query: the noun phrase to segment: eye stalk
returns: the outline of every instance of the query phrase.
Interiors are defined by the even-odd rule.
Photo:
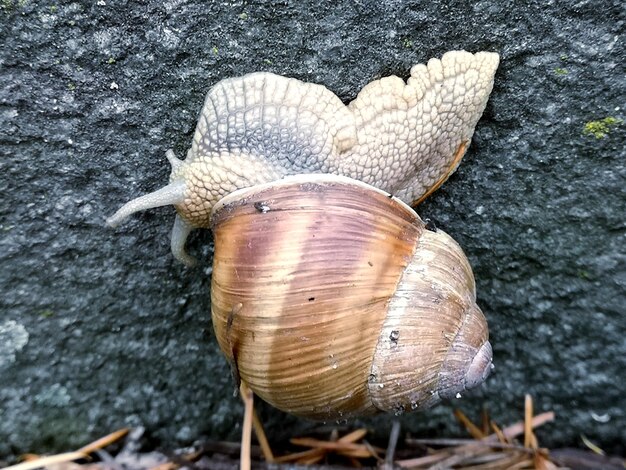
[[[115,228],[133,214],[140,211],[170,205],[176,206],[182,204],[185,200],[187,189],[187,185],[183,179],[178,178],[166,186],[150,193],[132,200],[123,205],[117,212],[105,220],[110,227]],[[185,248],[186,239],[191,231],[194,227],[177,214],[175,220],[171,236],[171,250],[175,258],[190,267],[196,264],[197,261],[186,253]],[[172,175],[176,174],[185,163],[176,157],[172,149],[166,151],[166,156],[172,168]]]
[[[114,214],[105,221],[110,227],[115,228],[131,215],[137,212],[149,209],[170,205],[176,205],[184,202],[186,186],[184,181],[175,181],[160,189],[151,193],[141,196],[126,203]]]

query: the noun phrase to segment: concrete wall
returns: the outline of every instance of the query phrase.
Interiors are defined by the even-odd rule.
[[[406,429],[433,435],[457,433],[449,407],[477,410],[484,402],[500,424],[520,419],[524,393],[535,396],[537,410],[555,409],[558,422],[538,434],[545,444],[577,444],[580,433],[609,448],[623,446],[626,426],[625,257],[624,76],[623,13],[621,1],[521,1],[507,7],[496,1],[354,1],[234,2],[154,1],[44,2],[5,0],[0,9],[0,287],[0,457],[26,451],[65,450],[124,425],[145,425],[149,436],[169,447],[206,435],[236,439],[241,415],[228,368],[217,349],[210,323],[211,234],[194,233],[188,249],[204,262],[190,270],[173,260],[167,244],[174,211],[169,207],[140,214],[114,232],[103,221],[123,202],[166,184],[169,170],[163,154],[169,147],[184,156],[207,90],[220,79],[262,69],[325,85],[347,102],[370,80],[393,73],[407,78],[410,66],[453,49],[498,51],[502,58],[491,99],[460,169],[418,210],[461,243],[475,268],[479,302],[490,323],[496,370],[483,387],[448,406],[401,418]],[[262,406],[270,437],[276,440],[314,425]],[[389,417],[363,421],[385,433]]]

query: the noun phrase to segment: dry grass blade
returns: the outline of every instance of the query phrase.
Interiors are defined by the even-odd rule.
[[[299,465],[314,465],[320,463],[324,456],[320,454],[320,456],[307,459],[301,459],[296,462]]]
[[[532,462],[530,458],[526,455],[515,453],[507,453],[497,452],[499,453],[486,454],[475,462],[467,462],[463,469],[464,470],[501,470],[505,469],[509,470],[513,466],[522,464],[526,465]]]
[[[584,445],[588,448],[593,452],[597,454],[602,456],[606,455],[604,451],[599,447],[589,440],[585,435],[580,435],[581,439]]]
[[[532,459],[523,459],[518,462],[518,463],[511,465],[505,469],[508,470],[524,470],[528,469],[528,470],[532,469],[536,470],[534,463]]]
[[[484,440],[462,439],[447,439],[407,439],[407,443],[446,447],[453,447],[467,445],[485,446],[492,449],[509,450],[514,450],[526,453],[527,454],[533,454],[533,450],[524,447],[520,445],[502,443],[500,442],[492,442]]]
[[[313,458],[320,457],[320,458],[324,456],[326,452],[322,449],[309,449],[309,450],[293,453],[287,455],[274,458],[274,462],[279,464],[299,461],[308,461]]]
[[[262,450],[265,460],[269,463],[274,462],[274,456],[263,428],[263,426],[255,410],[253,408],[253,422],[252,422],[256,437]]]
[[[407,445],[428,446],[428,455],[393,462],[399,433],[399,424],[395,422],[389,435],[387,451],[373,447],[364,439],[367,434],[367,429],[357,429],[341,437],[335,428],[327,440],[312,438],[293,438],[289,442],[309,449],[277,458],[273,456],[264,432],[253,405],[254,394],[241,382],[241,397],[245,406],[244,421],[241,444],[218,442],[207,442],[199,450],[166,456],[161,452],[155,452],[159,458],[152,457],[138,468],[156,470],[175,470],[182,467],[201,468],[227,468],[239,464],[243,470],[251,469],[253,455],[256,463],[261,457],[261,448],[266,461],[276,464],[296,464],[311,465],[338,462],[354,467],[360,467],[364,464],[359,459],[377,459],[379,470],[395,468],[440,470],[453,468],[457,470],[524,470],[528,469],[555,470],[559,468],[555,462],[567,465],[556,458],[551,458],[547,450],[539,447],[534,429],[554,419],[554,412],[548,412],[533,416],[533,400],[527,394],[524,404],[524,419],[501,430],[484,411],[481,415],[480,425],[475,424],[462,412],[457,410],[453,413],[474,439],[405,439]],[[59,470],[80,469],[120,469],[127,463],[124,451],[116,457],[109,455],[103,448],[127,435],[128,429],[121,429],[80,448],[75,452],[43,457],[35,455],[24,456],[24,461],[4,470],[33,470],[43,467]],[[90,458],[91,453],[96,461],[92,464],[75,464],[73,460]],[[254,428],[261,446],[251,447],[250,440]],[[583,437],[584,444],[597,452],[602,450]],[[522,436],[523,446],[515,439]],[[586,451],[587,456],[601,457]],[[214,462],[218,467],[206,467],[207,463],[211,466]],[[333,456],[341,458],[337,460],[327,459]],[[239,453],[239,463],[235,458]],[[384,460],[379,455],[387,456]],[[487,435],[490,428],[492,433]]]
[[[362,444],[360,449],[355,449],[337,450],[337,454],[348,457],[365,459],[373,456],[369,448]]]
[[[433,469],[447,469],[459,464],[473,460],[480,456],[490,453],[490,448],[474,444],[470,444],[468,445],[458,447],[452,450],[451,455],[431,467]]]
[[[290,440],[292,444],[305,447],[318,448],[322,449],[348,453],[353,456],[357,456],[354,454],[363,454],[364,457],[368,457],[372,456],[368,447],[363,444],[359,444],[348,442],[336,441],[338,442],[323,441],[312,438],[294,438]],[[382,452],[382,450],[376,449],[378,451]]]
[[[393,469],[393,462],[395,454],[396,448],[400,433],[400,425],[399,421],[394,421],[391,430],[385,457],[384,463],[383,465],[384,469]]]
[[[294,453],[279,457],[274,458],[274,463],[285,463],[294,462],[311,465],[317,463],[323,459],[330,449],[319,446],[316,446],[311,449],[305,451]],[[367,430],[363,428],[351,432],[342,437],[335,440],[327,441],[320,441],[312,439],[313,442],[333,442],[343,444],[352,444],[362,439],[367,434]],[[290,440],[294,445],[302,445],[298,443],[298,439],[310,439],[308,438],[295,438]],[[343,455],[347,455],[352,456],[352,454],[346,450],[345,452],[339,452]],[[372,451],[367,445],[363,444],[371,453]],[[304,447],[312,447],[305,444]]]
[[[327,441],[306,437],[294,438],[289,440],[292,444],[307,447],[311,447],[311,449],[274,458],[274,463],[285,463],[294,462],[311,465],[317,463],[325,457],[327,453],[332,452],[351,459],[372,457],[379,458],[377,454],[380,450],[372,447],[368,443],[360,444],[355,443],[364,438],[367,433],[367,429],[357,429],[337,439],[332,437],[333,440]]]
[[[173,462],[167,462],[162,464],[151,468],[150,470],[175,470],[179,468],[179,465]]]
[[[402,468],[408,468],[406,469],[417,468],[425,468],[442,460],[451,455],[451,452],[447,450],[443,450],[433,454],[424,456],[410,459],[399,460],[394,463]]]
[[[505,438],[509,440],[514,438],[522,434],[524,430],[525,423],[519,422],[507,427],[502,430],[502,433]],[[530,421],[531,425],[531,429],[536,428],[554,420],[555,418],[554,412],[545,412],[533,417]],[[494,441],[498,440],[496,433],[491,435],[486,437],[486,440]]]
[[[251,440],[253,416],[254,412],[253,397],[253,393],[242,380],[240,387],[240,394],[244,404],[244,419],[242,427],[242,438],[240,460],[241,470],[250,470],[251,466],[251,458],[250,454]]]
[[[486,434],[484,434],[460,409],[454,410],[454,414],[458,421],[463,425],[470,435],[476,439],[480,439],[484,438]]]
[[[533,404],[531,396],[527,394],[525,397],[525,413],[524,426],[524,447],[531,448],[537,448],[537,442],[532,430]]]
[[[172,461],[161,464],[150,468],[150,470],[175,470],[181,467],[184,467],[200,458],[204,451],[202,450],[192,452],[171,458]],[[104,470],[109,470],[106,466]]]
[[[87,458],[90,453],[103,448],[115,442],[130,432],[127,428],[123,428],[99,439],[85,446],[74,452],[63,453],[50,456],[36,457],[30,456],[29,460],[6,468],[3,470],[30,470],[52,465],[65,463],[81,459]]]
[[[481,412],[481,431],[484,436],[488,435],[490,432],[490,420],[487,408],[483,408]]]
[[[103,448],[115,442],[124,437],[128,434],[129,430],[128,428],[123,428],[113,432],[79,449],[78,452],[81,452],[87,454]]]
[[[360,428],[345,435],[338,439],[336,440],[339,442],[350,443],[354,443],[364,438],[367,434],[367,429],[363,428]]]
[[[380,450],[373,446],[368,442],[364,440],[363,443],[369,451],[372,457],[376,459],[379,463],[384,461],[382,457],[380,456],[379,451]]]
[[[519,422],[505,428],[498,433],[495,433],[476,441],[470,441],[469,443],[451,449],[449,448],[443,449],[434,454],[419,458],[396,461],[396,464],[403,468],[449,468],[453,466],[469,460],[474,459],[489,452],[489,444],[495,444],[502,440],[510,440],[525,432],[526,427],[529,425],[531,430],[548,422],[554,420],[554,412],[547,412],[536,416],[527,421]],[[521,454],[522,463],[528,462],[532,468],[533,462],[527,457],[528,450]]]
[[[65,463],[81,459],[86,458],[87,454],[75,451],[77,452],[71,452],[41,457],[4,468],[4,470],[32,470],[51,465]]]
[[[491,422],[491,427],[498,440],[503,444],[510,444],[510,441],[499,427],[495,422]]]
[[[547,455],[547,451],[540,449],[534,456],[534,467],[538,470],[554,470],[558,468],[554,463],[550,461]]]

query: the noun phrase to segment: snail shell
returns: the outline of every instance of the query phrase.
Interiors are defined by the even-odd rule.
[[[308,418],[327,419],[425,408],[481,383],[490,372],[492,352],[485,318],[475,301],[475,282],[469,263],[458,244],[441,230],[430,231],[414,211],[388,193],[349,178],[330,175],[299,175],[233,192],[216,203],[211,216],[215,247],[211,292],[213,323],[219,346],[241,378],[257,395],[281,410]]]

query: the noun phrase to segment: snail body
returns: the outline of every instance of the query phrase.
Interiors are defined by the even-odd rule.
[[[132,213],[149,208],[172,204],[177,211],[171,242],[173,255],[186,264],[193,264],[193,260],[183,249],[190,230],[209,227],[212,207],[223,197],[235,190],[280,179],[286,176],[307,173],[322,173],[342,175],[364,182],[395,195],[408,204],[416,204],[440,186],[456,168],[469,145],[476,124],[486,106],[499,60],[498,53],[451,51],[436,59],[413,66],[407,82],[395,76],[387,77],[368,83],[348,106],[344,105],[339,98],[325,87],[268,73],[254,73],[221,81],[208,92],[187,157],[183,162],[170,150],[166,155],[172,167],[169,185],[127,203],[106,221],[115,227]]]
[[[280,409],[306,418],[331,419],[384,412],[422,409],[480,384],[491,369],[491,353],[485,317],[476,304],[474,279],[468,262],[460,247],[441,230],[429,231],[414,211],[389,194],[357,181],[332,175],[301,175],[238,191],[222,199],[213,210],[211,227],[216,238],[211,290],[213,324],[220,347],[239,376],[258,396]]]
[[[347,107],[325,87],[265,73],[224,80],[209,91],[186,160],[180,161],[170,149],[166,154],[172,168],[169,185],[124,204],[107,222],[114,227],[136,211],[171,204],[177,209],[171,241],[172,254],[186,265],[195,262],[183,249],[188,235],[194,228],[211,228],[216,236],[211,291],[213,325],[219,345],[237,376],[266,401],[287,412],[311,418],[326,419],[425,408],[482,383],[492,367],[486,320],[476,304],[474,278],[468,262],[460,247],[443,231],[431,231],[407,204],[416,203],[438,188],[457,167],[467,148],[491,90],[499,58],[495,53],[454,51],[412,68],[408,82],[394,76],[369,83]]]

